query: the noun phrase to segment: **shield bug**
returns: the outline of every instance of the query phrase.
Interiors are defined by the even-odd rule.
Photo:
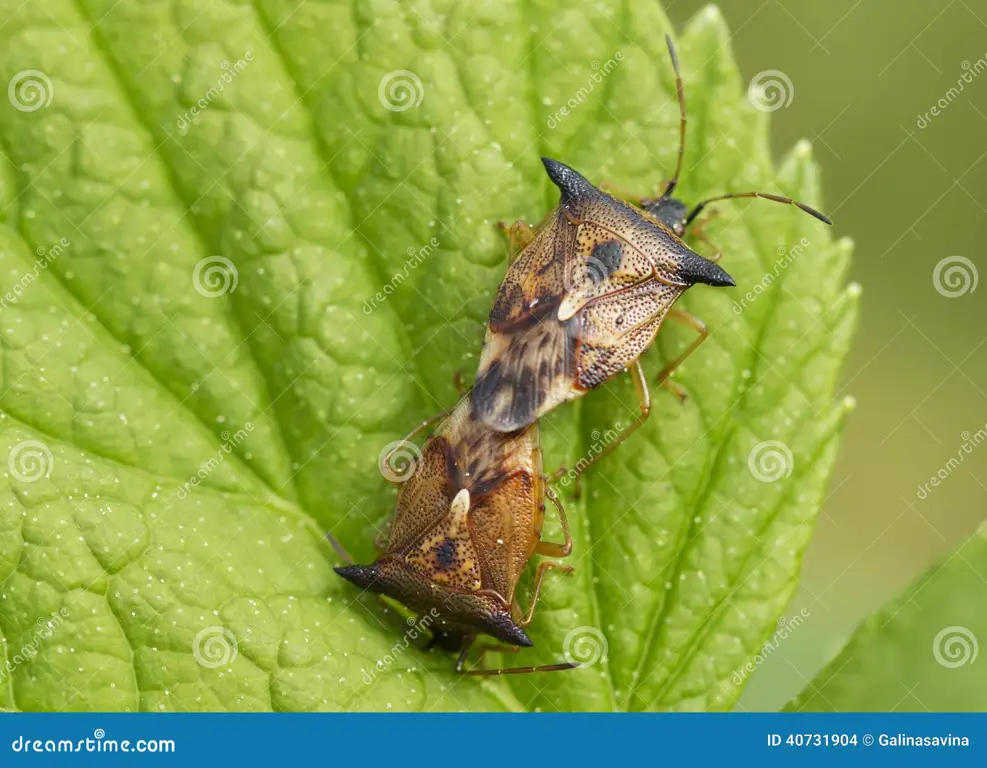
[[[666,35],[675,73],[680,116],[680,146],[675,174],[657,199],[618,198],[594,186],[571,167],[543,157],[547,173],[560,192],[560,205],[535,229],[517,221],[508,231],[513,260],[498,291],[490,316],[474,392],[479,418],[496,430],[509,431],[523,428],[563,402],[582,396],[625,369],[631,372],[641,413],[613,442],[593,458],[593,462],[614,450],[650,416],[650,393],[639,358],[650,347],[666,316],[693,328],[699,335],[687,348],[660,371],[657,379],[684,399],[684,394],[668,380],[672,373],[709,335],[702,321],[672,305],[691,285],[734,286],[734,281],[714,260],[702,257],[682,242],[687,228],[711,201],[752,196],[795,205],[828,224],[830,220],[805,204],[767,193],[732,193],[704,200],[689,209],[673,196],[681,170],[686,130],[685,96],[674,47]]]
[[[336,569],[337,573],[363,589],[393,598],[419,613],[436,611],[436,642],[447,648],[459,647],[460,653],[456,669],[463,672],[470,649],[478,635],[488,635],[512,647],[480,646],[481,654],[488,650],[507,652],[534,645],[524,629],[532,619],[545,575],[552,568],[572,569],[544,559],[537,566],[530,605],[523,611],[515,592],[528,560],[535,554],[561,558],[571,553],[571,540],[563,506],[544,481],[537,423],[512,433],[495,432],[476,419],[473,398],[468,392],[429,437],[406,474],[385,540],[379,543],[379,557],[370,565],[350,564]],[[541,541],[546,496],[557,506],[565,543]],[[491,675],[570,669],[576,665],[566,664],[470,671],[466,674]],[[408,436],[407,441],[430,422],[426,422]]]

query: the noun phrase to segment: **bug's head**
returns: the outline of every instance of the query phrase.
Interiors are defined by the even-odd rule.
[[[659,198],[642,200],[642,206],[644,210],[667,226],[680,239],[684,237],[688,212],[688,207],[681,201],[672,197],[661,197]]]
[[[543,159],[548,174],[561,192],[560,206],[565,216],[576,229],[571,257],[567,257],[565,281],[566,295],[559,308],[558,317],[565,322],[588,302],[653,278],[678,293],[697,283],[715,286],[734,286],[734,281],[721,267],[690,249],[663,218],[680,220],[684,226],[684,205],[672,198],[665,198],[659,203],[662,217],[658,217],[599,190],[572,168],[553,160]]]

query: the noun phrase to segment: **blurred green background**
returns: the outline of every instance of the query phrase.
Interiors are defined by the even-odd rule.
[[[864,287],[860,333],[845,370],[841,395],[854,395],[859,405],[849,420],[842,456],[805,563],[802,586],[787,615],[807,609],[812,616],[756,671],[739,705],[746,709],[777,709],[803,688],[861,621],[915,579],[936,559],[950,555],[987,516],[987,446],[977,450],[923,501],[916,493],[960,448],[964,432],[974,433],[987,423],[987,286],[952,299],[939,294],[933,282],[933,270],[944,257],[965,256],[987,275],[983,251],[987,226],[987,68],[987,1],[957,0],[936,3],[902,0],[730,0],[719,5],[732,31],[735,53],[746,82],[763,70],[782,70],[794,84],[794,100],[772,114],[772,144],[777,156],[802,137],[810,139],[823,172],[826,211],[835,219],[835,236],[850,236],[856,244],[852,278]],[[678,29],[705,4],[697,0],[666,0],[666,11]],[[973,79],[922,129],[917,122],[961,79],[966,61]]]

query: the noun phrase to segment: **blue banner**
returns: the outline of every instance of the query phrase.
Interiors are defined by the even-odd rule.
[[[387,765],[436,762],[470,768],[536,761],[568,766],[591,765],[595,768],[644,759],[646,765],[706,765],[713,761],[757,761],[757,765],[940,766],[987,765],[987,714],[498,714],[152,714],[20,714],[0,716],[0,766],[55,764],[110,765],[164,764],[175,765],[253,765],[314,760],[320,765],[362,764]]]

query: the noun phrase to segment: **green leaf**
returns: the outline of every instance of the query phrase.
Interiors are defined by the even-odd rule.
[[[658,387],[649,424],[584,481],[582,497],[566,500],[576,540],[575,575],[548,580],[531,633],[538,647],[504,662],[529,664],[599,650],[597,663],[574,672],[483,681],[453,675],[450,655],[415,651],[401,632],[330,570],[337,560],[320,535],[328,527],[364,562],[373,557],[372,538],[393,510],[395,494],[376,469],[379,451],[424,417],[455,402],[454,372],[472,378],[492,297],[504,272],[506,249],[495,221],[538,220],[556,203],[538,155],[560,157],[596,181],[650,193],[675,164],[678,117],[664,35],[669,23],[655,3],[455,2],[363,4],[266,0],[178,5],[89,0],[0,0],[0,76],[6,83],[42,73],[40,103],[15,88],[0,114],[0,276],[14,298],[0,305],[0,457],[8,457],[0,515],[0,625],[7,662],[0,707],[26,709],[725,709],[741,692],[730,680],[760,646],[791,595],[837,447],[844,408],[831,406],[837,373],[853,332],[858,294],[843,287],[851,247],[793,209],[769,204],[723,204],[708,230],[740,288],[691,290],[683,305],[707,322],[712,335],[676,377],[691,397],[684,406]],[[679,41],[691,119],[681,196],[689,202],[724,190],[763,189],[821,204],[817,173],[804,144],[774,172],[767,147],[767,119],[748,103],[719,13],[710,8],[695,19]],[[550,415],[544,430],[548,466],[574,463],[637,409],[628,383],[620,380]],[[747,466],[753,448],[766,440],[785,444],[791,474],[759,483]],[[645,361],[650,375],[691,341],[690,331],[669,326]]]
[[[845,648],[835,657],[786,709],[808,711],[983,711],[987,704],[987,669],[980,655],[980,642],[987,637],[987,614],[981,609],[987,599],[987,524],[969,540],[919,578],[910,588],[859,627]]]

